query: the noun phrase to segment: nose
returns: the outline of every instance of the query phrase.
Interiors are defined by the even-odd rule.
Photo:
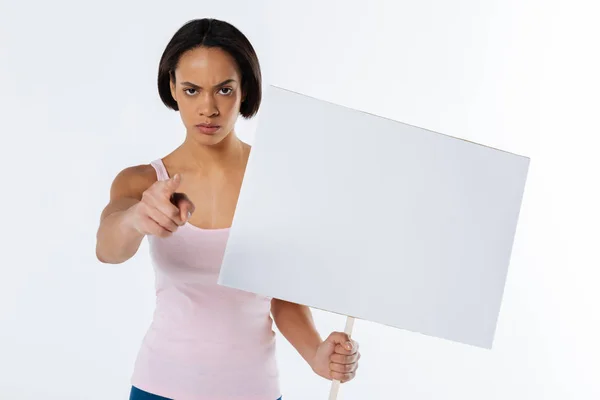
[[[199,115],[210,117],[218,114],[218,108],[215,100],[213,95],[207,91],[204,91],[201,96],[198,96],[198,100],[197,111]]]

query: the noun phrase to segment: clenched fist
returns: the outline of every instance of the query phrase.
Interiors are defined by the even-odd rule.
[[[324,378],[331,380],[337,380],[344,383],[354,379],[358,366],[358,362],[361,356],[358,343],[350,338],[347,333],[339,332],[334,332],[325,340],[324,340],[318,348],[315,355],[310,364],[314,372]]]
[[[181,176],[177,174],[170,179],[156,182],[143,192],[141,201],[130,208],[129,213],[129,220],[134,229],[140,233],[146,235],[154,235],[163,238],[171,236],[177,229],[188,221],[195,209],[194,205],[185,194],[176,192],[181,182]]]

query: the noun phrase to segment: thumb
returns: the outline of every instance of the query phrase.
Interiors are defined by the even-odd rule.
[[[352,350],[353,346],[352,341],[349,335],[343,332],[332,332],[326,340],[328,342],[334,345],[340,345],[349,351]]]
[[[175,174],[173,177],[165,181],[165,188],[169,195],[173,194],[178,188],[179,187],[181,182],[181,178],[180,174]]]

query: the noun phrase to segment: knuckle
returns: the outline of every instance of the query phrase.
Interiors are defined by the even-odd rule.
[[[153,191],[149,189],[149,190],[144,191],[142,194],[142,202],[149,203],[153,198]]]
[[[142,197],[142,200],[138,203],[136,207],[136,211],[140,214],[147,214],[148,206],[148,204],[144,197]]]
[[[159,228],[159,235],[157,235],[163,238],[166,238],[170,236],[170,232],[162,228]]]

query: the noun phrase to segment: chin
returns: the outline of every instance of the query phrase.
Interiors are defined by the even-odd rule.
[[[210,135],[202,133],[194,132],[193,138],[199,143],[203,145],[211,146],[220,144],[221,142],[229,136],[229,133],[225,133],[225,134],[218,132],[214,134],[210,134]]]

